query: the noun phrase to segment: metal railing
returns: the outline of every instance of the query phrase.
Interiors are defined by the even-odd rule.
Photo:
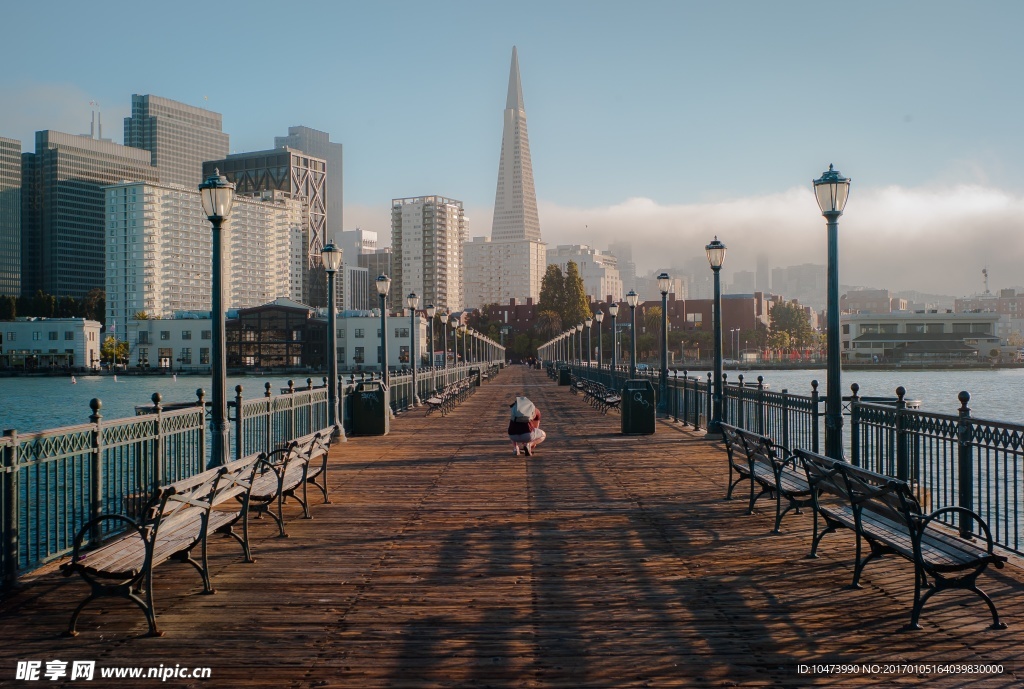
[[[895,406],[862,402],[854,395],[851,404],[850,462],[856,465],[910,482],[922,506],[929,510],[958,506],[975,511],[987,522],[997,543],[1011,552],[1022,553],[1021,506],[1024,502],[1024,426],[1005,422],[977,419],[971,416],[968,393],[962,391],[958,397],[960,406],[956,414],[943,414],[907,408],[904,389],[899,387]],[[950,514],[948,523],[965,535],[980,535],[971,518],[959,519],[956,514]]]

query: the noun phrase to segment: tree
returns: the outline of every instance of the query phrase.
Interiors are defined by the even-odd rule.
[[[566,268],[566,272],[564,280],[564,306],[561,315],[564,324],[573,325],[581,323],[592,315],[590,310],[589,301],[583,280],[579,272],[577,264],[573,261],[568,261]]]
[[[543,310],[538,312],[535,326],[539,335],[545,338],[551,338],[559,334],[562,330],[562,322],[561,318],[557,312],[553,310]]]
[[[13,320],[17,315],[17,301],[15,297],[6,295],[0,295],[0,320]]]
[[[773,335],[777,336],[775,342],[779,341],[778,335],[784,332],[787,336],[785,349],[796,347],[800,348],[812,345],[814,340],[807,313],[799,306],[794,304],[778,303],[770,309],[769,343]]]
[[[103,341],[101,345],[101,356],[108,361],[115,363],[119,363],[126,362],[129,354],[129,346],[127,341],[120,341],[113,335],[108,335]]]
[[[538,304],[538,311],[550,311],[556,313],[561,318],[564,301],[564,277],[558,265],[554,264],[549,264],[542,279],[541,288]]]
[[[139,311],[133,314],[133,320],[149,320],[150,318],[148,312],[144,311]]]
[[[105,325],[105,293],[103,289],[99,288],[94,288],[88,292],[82,303],[82,317],[100,322]]]

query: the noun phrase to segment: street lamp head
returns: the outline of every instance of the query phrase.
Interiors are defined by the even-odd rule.
[[[671,278],[666,272],[662,272],[657,278],[658,282],[658,287],[660,292],[663,296],[668,294],[671,288]]]
[[[419,296],[415,292],[411,292],[406,298],[406,304],[410,309],[414,310],[418,307],[419,301]]]
[[[635,309],[637,305],[639,300],[639,296],[634,290],[630,290],[627,294],[625,298],[628,305],[631,309]]]
[[[391,284],[391,279],[385,274],[381,274],[376,280],[376,287],[379,295],[383,297],[387,296],[389,292]]]
[[[596,320],[598,324],[602,323],[604,318],[604,312],[600,310],[595,314],[594,315],[594,320]]]
[[[830,164],[829,168],[819,179],[813,180],[814,189],[818,205],[823,215],[841,215],[845,207],[848,197],[851,179],[843,177],[839,171]]]
[[[706,246],[706,252],[711,268],[716,271],[720,269],[723,265],[726,253],[726,246],[715,236],[714,240]]]
[[[230,214],[233,203],[235,184],[231,183],[215,169],[214,173],[206,178],[204,182],[199,185],[203,210],[209,219],[223,219]]]
[[[612,302],[609,306],[609,313],[613,318],[617,317],[617,314],[619,310],[619,304],[616,302]]]
[[[432,304],[430,304],[425,307],[425,312],[428,317],[432,319],[435,316],[437,308]]]
[[[439,315],[439,319],[442,325],[446,325],[449,319],[449,314],[445,311],[446,312],[443,312]]]
[[[336,246],[332,241],[322,248],[321,254],[325,269],[329,273],[333,273],[339,269],[342,261],[342,250]]]
[[[591,328],[592,326],[593,320],[594,319],[589,317],[584,320],[584,324],[587,328]]]

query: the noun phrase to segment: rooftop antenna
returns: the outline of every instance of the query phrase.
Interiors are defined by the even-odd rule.
[[[990,294],[989,287],[989,275],[987,266],[985,266],[982,271],[983,276],[984,280],[984,294]]]
[[[92,113],[92,118],[90,128],[90,138],[95,139],[102,139],[102,131],[101,114],[99,113],[100,105],[96,100],[90,100],[89,105],[93,108]]]

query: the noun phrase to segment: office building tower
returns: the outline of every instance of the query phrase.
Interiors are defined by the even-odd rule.
[[[733,272],[733,279],[730,287],[729,292],[733,294],[752,294],[755,290],[756,279],[754,271],[741,270]]]
[[[602,252],[585,245],[558,245],[557,247],[548,249],[546,253],[546,263],[558,265],[564,275],[569,261],[575,262],[580,275],[583,279],[585,291],[592,301],[604,300],[610,295],[616,302],[624,297],[622,281],[617,268],[617,258],[609,253]]]
[[[70,296],[81,299],[93,288],[106,288],[105,257],[104,186],[127,180],[157,182],[158,170],[150,164],[151,152],[88,137],[46,130],[36,133],[35,152],[22,154],[22,295],[33,295],[39,290],[55,296]],[[141,219],[141,209],[134,208],[129,211]]]
[[[19,296],[21,292],[21,147],[20,141],[0,137],[0,295]]]
[[[326,161],[295,149],[285,147],[271,150],[232,154],[221,160],[203,162],[203,176],[208,176],[217,170],[230,181],[236,184],[236,195],[259,196],[268,191],[279,192],[301,201],[305,206],[306,222],[303,229],[303,298],[299,301],[314,307],[327,306],[326,277],[321,256],[326,237],[326,208],[325,185],[327,173]],[[343,292],[343,284],[337,284],[336,288]]]
[[[363,283],[369,286],[370,282],[375,280],[378,274],[371,274],[367,267],[360,264],[360,256],[374,253],[377,249],[378,238],[376,232],[358,229],[334,234],[334,242],[342,251],[342,269],[345,274],[345,283],[344,298],[339,301],[339,307],[345,310],[366,310],[378,306],[369,292],[364,293]]]
[[[413,291],[420,296],[421,307],[429,304],[448,311],[459,311],[464,308],[463,287],[463,247],[467,234],[467,223],[462,202],[441,196],[424,196],[392,200],[392,249],[394,257],[391,291],[397,298],[403,298]]]
[[[128,182],[105,187],[107,228],[106,253],[106,314],[108,326],[115,322],[120,328],[141,311],[153,318],[172,318],[176,312],[211,311],[212,232],[208,218],[203,214],[199,189],[173,185]],[[300,250],[303,221],[303,203],[280,192],[265,192],[262,197],[237,196],[224,228],[224,271],[225,298],[228,308],[249,308],[283,297],[294,300],[298,295],[293,274],[294,254]]]
[[[637,289],[636,279],[637,277],[635,264],[632,257],[632,246],[630,242],[626,241],[611,243],[609,246],[609,252],[616,257],[619,274],[623,284],[624,293]]]
[[[528,298],[539,298],[541,282],[546,266],[546,247],[542,242],[527,129],[527,123],[516,47],[512,52],[491,236],[475,238],[465,246],[467,271],[465,298],[466,306],[478,308],[489,303],[503,304],[514,298],[524,301]]]
[[[769,262],[767,256],[763,254],[758,254],[756,261],[755,291],[761,292],[766,294],[771,291],[771,276]]]
[[[326,237],[335,236],[343,230],[343,144],[331,142],[329,133],[303,126],[289,126],[288,135],[283,137],[275,137],[274,144],[275,149],[285,147],[299,150],[309,155],[325,160],[327,165],[327,174],[325,194],[326,198]]]
[[[393,253],[390,247],[376,249],[373,253],[362,254],[357,257],[359,267],[366,268],[371,286],[371,308],[375,309],[379,307],[379,297],[373,284],[379,275],[391,276],[393,272]],[[392,289],[386,299],[386,305],[397,304],[399,301],[393,301],[396,292]]]
[[[152,152],[152,164],[158,168],[160,183],[195,187],[203,181],[203,161],[222,159],[229,151],[229,134],[222,132],[222,114],[156,96],[132,94],[132,115],[124,120],[124,145],[146,150]]]

